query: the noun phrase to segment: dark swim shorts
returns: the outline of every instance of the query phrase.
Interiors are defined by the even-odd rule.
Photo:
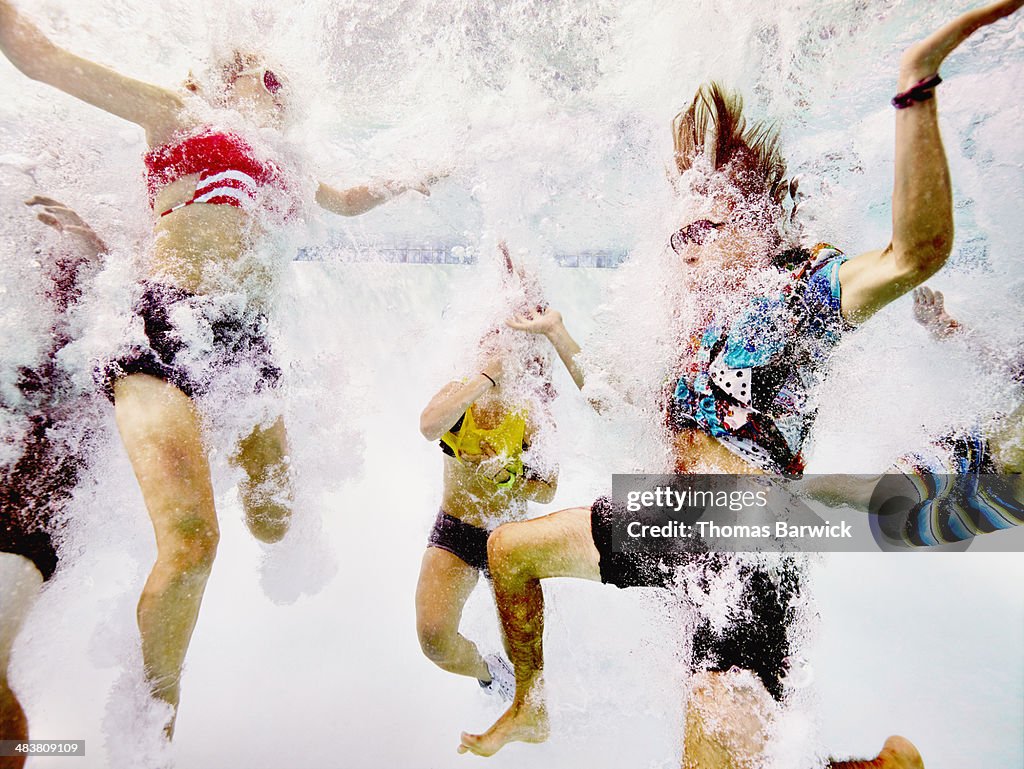
[[[469,524],[440,510],[428,538],[428,546],[438,548],[451,553],[461,559],[468,565],[483,572],[485,576],[489,576],[487,549],[487,541],[490,534],[488,530]]]
[[[738,570],[743,586],[739,602],[730,608],[730,621],[722,630],[716,630],[706,618],[701,621],[694,634],[692,669],[724,672],[734,667],[751,671],[757,675],[773,698],[781,701],[783,694],[782,680],[786,672],[786,658],[790,652],[788,630],[797,617],[793,604],[800,591],[800,574],[792,558],[781,557],[781,565],[772,576],[763,567],[743,563]],[[613,546],[613,530],[616,524],[634,518],[609,498],[601,497],[591,506],[591,526],[594,543],[600,555],[601,581],[619,587],[673,587],[679,566],[696,566],[707,580],[731,565],[736,556],[730,553],[708,552],[698,540],[666,539],[667,545],[659,551],[617,552]]]
[[[64,445],[55,445],[50,437],[56,424],[44,414],[36,414],[31,417],[32,427],[26,438],[23,455],[12,466],[0,469],[0,552],[17,554],[31,560],[46,581],[55,573],[58,560],[51,533],[57,513],[70,497],[82,469],[85,465],[84,447],[79,448],[80,454]]]
[[[277,385],[282,373],[275,363],[271,345],[266,335],[267,319],[265,314],[225,309],[215,298],[196,295],[179,288],[159,283],[145,282],[141,296],[133,307],[134,313],[142,318],[148,347],[135,346],[106,366],[101,376],[103,390],[112,403],[114,386],[118,379],[137,373],[149,374],[174,385],[191,398],[204,395],[219,372],[246,362],[254,366],[257,372],[256,391]],[[208,360],[196,361],[188,348],[189,333],[184,334],[175,324],[175,315],[179,312],[194,324],[191,335],[208,331],[212,344],[213,356]]]
[[[18,508],[18,515],[8,517],[9,499],[18,500],[17,493],[6,488],[2,491],[4,499],[0,507],[0,552],[21,556],[31,561],[39,571],[45,581],[52,577],[57,567],[58,557],[50,534],[46,527],[38,525],[38,521],[31,521],[30,516],[23,514],[24,508]]]

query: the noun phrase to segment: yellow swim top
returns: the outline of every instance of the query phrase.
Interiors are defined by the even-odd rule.
[[[483,429],[475,423],[471,406],[453,427],[441,437],[442,450],[460,461],[462,453],[477,454],[482,452],[481,443],[486,442],[494,452],[507,458],[505,468],[512,477],[510,481],[523,474],[522,456],[526,426],[525,416],[520,412],[508,413],[497,426],[490,429]]]

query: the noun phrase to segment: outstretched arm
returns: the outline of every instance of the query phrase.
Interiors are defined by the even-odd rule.
[[[565,328],[560,312],[546,307],[535,309],[506,321],[507,325],[515,329],[543,335],[547,337],[558,354],[577,387],[582,390],[586,383],[583,369],[577,360],[582,349]],[[608,403],[600,396],[588,395],[588,402],[593,409],[600,414],[606,410]],[[624,395],[626,402],[633,403],[629,395]]]
[[[897,110],[895,132],[895,176],[893,196],[893,229],[891,242],[885,249],[859,255],[841,266],[839,276],[842,293],[842,312],[845,318],[855,323],[864,321],[887,304],[921,283],[942,267],[951,252],[953,237],[952,198],[949,172],[937,122],[937,100],[928,96],[932,89],[924,88],[919,92],[922,99],[912,101],[908,107]],[[976,30],[1011,14],[1024,5],[1024,0],[1002,0],[962,15],[905,52],[901,60],[897,91],[905,93],[937,73],[942,61]]]
[[[316,202],[322,207],[330,212],[344,216],[355,216],[365,213],[390,200],[408,191],[415,191],[425,196],[430,196],[430,186],[438,181],[440,175],[432,175],[422,181],[415,183],[385,182],[375,185],[363,185],[341,190],[321,182],[316,194]]]
[[[46,83],[96,107],[142,126],[152,139],[161,140],[176,129],[177,115],[182,105],[178,96],[171,91],[126,77],[108,68],[77,56],[55,45],[30,21],[16,10],[8,0],[0,0],[0,48],[14,66],[31,79]]]

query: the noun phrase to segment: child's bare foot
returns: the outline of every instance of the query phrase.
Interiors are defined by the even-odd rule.
[[[900,736],[890,736],[886,741],[878,757],[872,760],[831,761],[828,765],[829,769],[924,769],[924,765],[921,755],[910,741]]]
[[[546,708],[542,705],[536,705],[525,702],[520,703],[514,702],[509,708],[485,733],[477,735],[462,732],[458,753],[470,752],[482,756],[491,756],[509,742],[518,741],[533,743],[540,743],[548,738],[550,731]]]

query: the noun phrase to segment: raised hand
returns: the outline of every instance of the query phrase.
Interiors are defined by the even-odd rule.
[[[64,204],[54,199],[37,195],[25,201],[25,205],[32,207],[41,207],[36,216],[40,221],[62,232],[94,232],[75,211]]]
[[[90,226],[72,209],[66,205],[52,198],[37,195],[25,201],[25,205],[35,210],[38,220],[64,234],[75,236],[88,251],[90,257],[106,251],[106,245]]]
[[[947,337],[957,332],[962,326],[945,311],[943,294],[938,291],[933,291],[926,286],[920,286],[914,290],[913,295],[914,305],[913,310],[915,320],[929,330],[931,334],[937,338]]]
[[[431,187],[451,174],[451,169],[444,168],[428,174],[420,180],[409,184],[407,189],[417,192],[427,197],[431,195]]]
[[[506,325],[514,329],[547,336],[562,326],[563,319],[559,311],[546,307],[539,307],[535,309],[528,310],[507,320]]]
[[[1002,0],[961,15],[921,41],[906,50],[901,60],[900,77],[900,90],[908,88],[925,78],[937,73],[941,64],[947,56],[977,30],[1012,14],[1024,6],[1024,0]]]

